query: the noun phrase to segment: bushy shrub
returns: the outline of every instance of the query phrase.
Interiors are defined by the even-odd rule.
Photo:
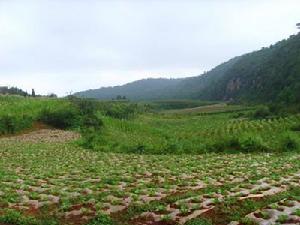
[[[268,107],[271,114],[276,115],[283,115],[285,114],[286,106],[285,108],[282,104],[278,103],[275,103],[277,104],[270,104]]]
[[[243,112],[237,112],[239,113],[234,113],[232,116],[232,118],[236,119],[246,117],[246,114]]]
[[[96,132],[96,130],[92,128],[84,128],[86,129],[81,129],[81,137],[82,137],[79,143],[82,147],[90,149],[95,149],[99,143],[101,137],[99,132]]]
[[[88,114],[84,116],[82,116],[81,121],[80,128],[81,136],[82,136],[80,144],[84,147],[87,148],[94,149],[99,142],[101,142],[102,139],[101,134],[101,130],[104,125],[103,121],[97,115],[93,114]]]
[[[282,150],[287,151],[296,150],[298,148],[298,144],[297,139],[290,135],[285,135],[281,140],[280,145]]]
[[[241,149],[240,142],[238,138],[234,137],[229,137],[225,138],[219,138],[218,140],[214,140],[213,143],[208,146],[207,149],[210,152],[218,152],[231,151],[236,150],[240,151]]]
[[[141,154],[147,153],[147,148],[146,146],[142,144],[139,144],[137,145],[132,148],[130,148],[128,152],[130,153]]]
[[[81,126],[83,129],[86,128],[95,128],[93,129],[98,130],[102,128],[104,124],[101,118],[100,119],[97,115],[93,114],[88,114],[83,116],[82,115],[81,122]]]
[[[300,131],[300,124],[297,124],[293,126],[291,128],[292,131]]]
[[[211,144],[207,146],[207,151],[210,152],[222,152],[226,150],[227,148],[228,147],[226,142],[223,141],[225,140],[218,140],[211,143]]]
[[[211,144],[207,146],[207,151],[210,152],[226,152],[230,153],[241,152],[247,152],[245,153],[251,152],[264,151],[268,151],[270,150],[264,143],[262,138],[261,137],[254,134],[246,134],[248,135],[244,135],[241,137],[233,137],[221,138],[212,142]]]
[[[16,118],[15,116],[7,115],[3,115],[2,117],[1,115],[0,121],[0,125],[1,133],[4,134],[11,134],[15,133],[17,124]]]
[[[63,129],[65,129],[75,127],[79,125],[79,114],[77,110],[72,107],[67,107],[59,109],[53,110],[46,108],[45,108],[41,111],[39,117],[39,121],[56,128]]]
[[[267,147],[264,145],[263,140],[260,136],[254,135],[244,135],[246,136],[242,136],[239,140],[239,146],[241,151],[246,152],[264,151],[267,150]]]
[[[24,115],[1,115],[0,118],[0,133],[3,134],[13,134],[27,128],[30,128],[32,125],[33,120],[30,116]]]
[[[269,107],[265,106],[260,106],[258,109],[257,108],[253,114],[253,118],[256,119],[262,119],[267,117],[271,115],[271,113]]]
[[[117,103],[113,104],[111,104],[109,108],[106,109],[105,114],[107,116],[118,119],[128,119],[133,118],[135,114],[137,109],[137,105],[135,104]]]
[[[89,99],[85,99],[74,97],[69,99],[72,104],[78,109],[81,115],[86,115],[95,114],[97,110],[97,101]]]

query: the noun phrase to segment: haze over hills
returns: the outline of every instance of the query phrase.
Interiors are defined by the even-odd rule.
[[[289,103],[300,101],[300,35],[299,33],[266,48],[260,50],[236,57],[216,67],[203,75],[180,79],[146,79],[140,80],[120,86],[102,88],[75,93],[75,95],[83,97],[102,99],[110,99],[115,98],[120,95],[132,100],[182,99],[219,100],[240,100],[260,102],[281,101]]]

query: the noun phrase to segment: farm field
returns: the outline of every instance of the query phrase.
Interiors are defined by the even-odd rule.
[[[300,118],[298,114],[273,118],[251,119],[243,116],[250,112],[248,108],[243,108],[240,106],[224,106],[220,113],[220,107],[217,107],[215,112],[206,112],[207,107],[205,105],[204,110],[197,108],[197,113],[182,113],[183,109],[178,113],[171,113],[167,111],[164,113],[144,114],[138,115],[135,120],[118,120],[108,117],[102,117],[105,124],[102,134],[102,138],[94,148],[103,151],[108,151],[132,153],[148,153],[155,154],[178,153],[192,153],[194,154],[237,149],[242,148],[246,151],[276,151],[285,148],[284,144],[286,140],[291,138],[299,141],[299,137],[298,133],[290,130],[295,126],[299,126]]]
[[[27,139],[16,137],[1,140],[1,162],[0,166],[1,176],[1,191],[0,195],[1,215],[5,213],[7,209],[12,209],[22,212],[26,215],[42,219],[49,218],[63,224],[84,224],[99,214],[108,214],[115,220],[124,224],[184,224],[190,219],[203,215],[209,216],[209,212],[217,207],[223,208],[223,204],[233,204],[237,201],[241,203],[247,202],[250,206],[248,210],[258,211],[262,205],[266,208],[272,204],[279,204],[278,207],[289,207],[286,214],[285,208],[278,215],[287,215],[287,220],[300,221],[296,213],[299,212],[300,176],[300,155],[295,153],[273,154],[269,153],[249,154],[209,154],[193,156],[189,155],[174,156],[146,155],[132,155],[94,152],[79,148],[67,143],[58,143],[54,136],[53,142],[42,143]],[[233,215],[224,208],[226,216],[222,218],[222,224],[228,223],[232,220],[244,221],[251,212],[242,210]],[[289,192],[294,192],[299,195],[289,196]],[[219,220],[213,224],[221,224]],[[279,203],[289,200],[286,204]],[[293,218],[288,217],[294,212]]]
[[[46,0],[40,1],[28,0],[0,1],[0,225],[300,225],[300,25],[299,16],[300,0],[279,1],[189,0],[164,1],[106,0]]]
[[[296,114],[258,119],[252,119],[246,116],[253,109],[223,105],[223,111],[218,106],[215,111],[199,108],[192,113],[170,113],[169,111],[156,113],[141,112],[131,119],[119,119],[104,113],[100,108],[96,112],[105,124],[101,130],[90,130],[98,138],[90,140],[95,145],[90,150],[83,146],[78,127],[67,130],[55,129],[48,126],[34,127],[18,134],[0,137],[0,225],[74,224],[105,225],[111,224],[124,225],[158,225],[171,224],[202,225],[299,224],[300,184],[300,155],[298,150],[299,140],[298,127],[300,116]],[[20,109],[12,111],[17,119],[23,111],[26,115],[34,111],[33,123],[40,113],[38,109],[46,105],[54,110],[59,107],[72,107],[66,100],[61,104],[56,100],[46,100],[42,103],[37,100],[26,99],[26,104],[37,104],[31,108],[21,109],[25,103],[21,101],[14,106]]]

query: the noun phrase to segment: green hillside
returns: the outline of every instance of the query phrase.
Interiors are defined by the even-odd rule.
[[[200,76],[186,78],[184,79],[146,79],[137,81],[120,86],[90,90],[76,93],[78,96],[102,99],[112,99],[119,95],[124,96],[133,100],[183,99],[218,100],[239,100],[259,102],[265,102],[280,101],[288,103],[293,103],[300,100],[300,34],[290,36],[290,37],[266,48],[240,56],[234,58],[216,67],[210,71]]]

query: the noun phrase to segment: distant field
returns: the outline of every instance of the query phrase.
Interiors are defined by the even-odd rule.
[[[210,105],[217,104],[217,102],[208,101],[190,100],[156,100],[158,101],[145,102],[145,104],[149,104],[150,105],[152,109],[159,111],[164,110],[173,110],[180,109],[193,108],[197,107]]]
[[[23,131],[0,138],[0,225],[47,225],[62,224],[79,225],[83,224],[96,225],[207,225],[300,224],[300,156],[299,152],[300,136],[299,130],[300,114],[274,116],[262,119],[254,119],[250,116],[256,108],[221,104],[171,111],[154,112],[141,110],[140,106],[117,102],[95,102],[96,117],[88,117],[88,122],[101,119],[103,126],[98,131],[89,127],[87,131],[82,132],[83,127],[72,127],[68,130],[46,129],[48,125],[32,131]],[[75,105],[65,99],[36,99],[8,98],[2,100],[0,118],[5,118],[7,113],[14,115],[10,119],[14,122],[23,115],[30,115],[33,123],[41,114],[41,109],[50,107],[52,111],[59,110],[60,114],[50,114],[62,119],[71,119],[67,112]],[[127,112],[133,112],[129,107],[135,107],[136,112],[128,117]],[[83,141],[88,142],[90,149],[81,146]],[[89,104],[86,102],[78,102],[79,106]],[[91,135],[84,139],[81,135]],[[83,114],[78,120],[84,120]]]
[[[166,110],[162,112],[165,113],[176,113],[180,114],[193,113],[200,113],[198,114],[205,113],[215,113],[226,112],[243,111],[251,109],[250,107],[248,108],[243,106],[237,105],[229,105],[225,103],[221,103],[213,104],[212,102],[212,104],[201,106],[196,107],[188,108],[173,110]]]

